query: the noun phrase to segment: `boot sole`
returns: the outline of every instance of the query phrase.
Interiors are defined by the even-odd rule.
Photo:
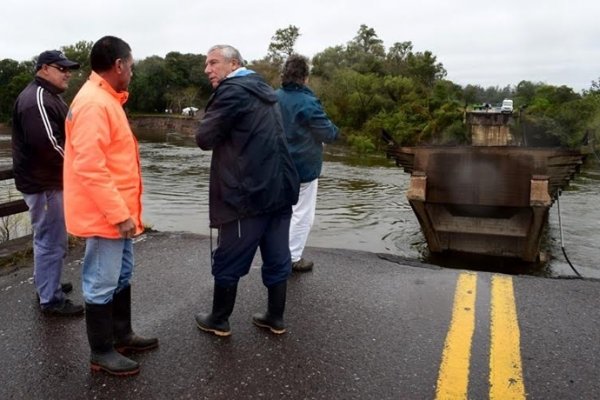
[[[301,272],[299,273],[305,272],[309,272],[313,270],[313,267],[308,267],[310,268],[292,268],[292,271],[295,272]]]
[[[94,372],[99,372],[103,371],[111,375],[118,376],[129,376],[138,374],[140,372],[140,368],[138,367],[137,369],[128,371],[114,371],[101,366],[97,364],[90,364],[91,371]]]
[[[209,328],[204,327],[197,323],[197,327],[201,330],[205,332],[213,333],[214,334],[221,337],[226,337],[231,335],[231,331],[221,331]]]
[[[42,314],[45,316],[50,317],[56,317],[60,318],[64,317],[67,318],[71,318],[82,317],[84,314],[84,312],[70,313],[64,313],[49,311],[42,310]]]
[[[269,325],[263,324],[260,323],[255,320],[253,320],[253,323],[257,326],[263,328],[268,329],[273,333],[278,335],[283,334],[286,332],[286,328],[280,329],[276,329]]]
[[[147,351],[155,349],[159,347],[159,343],[157,343],[152,345],[144,347],[131,347],[125,346],[119,347],[115,347],[115,350],[120,353],[123,354],[138,353]]]

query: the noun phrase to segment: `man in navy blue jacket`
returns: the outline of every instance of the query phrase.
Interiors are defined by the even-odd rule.
[[[274,90],[257,74],[243,67],[243,60],[238,50],[228,45],[217,45],[208,50],[205,71],[214,89],[195,136],[198,146],[204,150],[212,150],[209,196],[210,227],[218,229],[218,245],[213,254],[212,272],[215,280],[212,313],[199,314],[195,317],[199,329],[221,336],[229,336],[231,332],[228,319],[233,310],[239,279],[248,273],[256,251],[260,247],[262,259],[262,280],[268,291],[268,308],[266,313],[253,315],[253,323],[278,335],[285,332],[283,317],[286,295],[287,280],[291,271],[291,261],[288,243],[289,228],[292,206],[297,201],[299,185],[297,174],[287,148],[280,112]]]
[[[291,54],[285,62],[282,77],[282,87],[276,91],[279,101],[289,150],[299,175],[301,183],[298,202],[293,208],[293,212],[290,228],[290,247],[293,271],[303,272],[312,270],[314,262],[302,258],[303,251],[315,217],[318,182],[318,178],[321,174],[323,158],[323,143],[332,143],[338,136],[338,129],[331,121],[324,111],[319,101],[314,94],[306,85],[308,80],[309,70],[308,60],[301,55]]]
[[[21,192],[29,208],[34,238],[34,281],[43,313],[66,316],[83,314],[83,306],[74,304],[64,296],[63,291],[70,291],[73,286],[69,284],[61,285],[60,280],[67,249],[67,234],[65,225],[63,205],[63,167],[65,132],[64,125],[68,107],[60,96],[68,87],[72,70],[79,68],[79,64],[66,58],[62,52],[55,50],[42,52],[37,59],[35,79],[21,92],[16,101],[13,112],[12,154],[16,188]]]

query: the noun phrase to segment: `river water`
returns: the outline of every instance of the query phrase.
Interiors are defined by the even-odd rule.
[[[327,146],[323,171],[320,179],[315,222],[308,241],[308,246],[353,249],[390,254],[403,258],[452,267],[480,270],[491,270],[554,277],[575,275],[562,254],[557,203],[551,208],[547,230],[542,242],[542,248],[546,261],[537,265],[525,264],[510,260],[470,257],[430,255],[416,218],[406,198],[409,175],[382,156],[356,156],[339,147]],[[145,223],[154,229],[162,231],[186,231],[209,235],[208,218],[208,187],[211,153],[199,150],[192,137],[171,133],[141,131],[136,133],[139,139],[145,192],[143,198]],[[593,155],[560,198],[560,207],[563,232],[563,243],[570,261],[583,276],[600,278],[600,209],[600,166]],[[10,164],[10,136],[0,135],[0,162]]]

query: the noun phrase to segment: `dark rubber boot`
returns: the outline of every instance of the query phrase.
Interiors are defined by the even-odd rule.
[[[209,314],[203,313],[196,315],[195,318],[198,328],[204,331],[212,333],[218,336],[227,336],[231,335],[231,332],[228,320],[229,316],[232,314],[235,303],[237,290],[237,284],[229,287],[222,287],[215,284],[214,287],[212,313]]]
[[[113,323],[114,345],[115,349],[120,353],[139,352],[153,349],[158,347],[159,343],[157,338],[144,338],[137,335],[132,331],[131,318],[131,286],[128,286],[113,296]]]
[[[122,355],[115,350],[113,344],[113,304],[111,303],[99,305],[86,303],[85,313],[86,319],[87,334],[91,350],[90,362],[92,371],[104,371],[112,375],[121,376],[133,375],[139,373],[139,364],[136,362]]]
[[[297,261],[292,263],[292,271],[299,272],[307,272],[312,270],[314,265],[315,264],[311,261],[305,260],[306,259],[302,258],[301,259]]]
[[[264,314],[260,313],[253,315],[253,323],[260,327],[270,329],[271,332],[275,334],[282,334],[286,332],[283,317],[286,301],[287,281],[268,287],[268,311]]]

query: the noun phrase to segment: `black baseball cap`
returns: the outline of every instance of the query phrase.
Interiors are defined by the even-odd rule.
[[[76,69],[80,68],[80,64],[76,62],[67,59],[65,55],[61,51],[55,50],[49,50],[41,53],[38,57],[36,65],[36,70],[41,69],[43,65],[53,64],[71,69]]]

